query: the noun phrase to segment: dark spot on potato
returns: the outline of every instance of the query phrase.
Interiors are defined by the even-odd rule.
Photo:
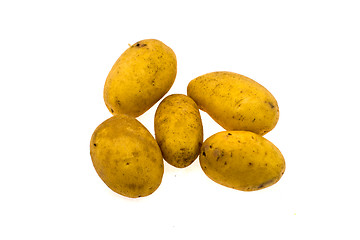
[[[238,120],[243,121],[245,120],[245,117],[242,115],[240,115],[238,119]]]
[[[131,163],[127,162],[126,165],[129,165]]]
[[[226,135],[230,136],[233,134],[229,133]]]
[[[247,164],[250,166],[253,164],[250,162]]]
[[[253,138],[255,137],[251,136],[252,139],[255,139]]]
[[[211,150],[213,148],[211,144],[210,147]]]
[[[271,185],[274,181],[276,179],[271,179],[261,184],[257,187],[258,189]]]
[[[230,151],[230,157],[234,156],[233,155],[232,151],[231,153]]]
[[[265,167],[266,166],[269,164],[265,163]]]
[[[245,99],[239,99],[241,100],[237,100],[235,103],[235,104],[237,107],[241,107],[242,104],[240,103]]]
[[[114,110],[113,109],[109,110],[113,113],[114,113]]]
[[[94,143],[93,145],[96,147],[97,145]]]
[[[227,162],[225,160],[224,165],[227,165]]]
[[[274,108],[275,106],[270,102],[266,102],[271,106],[269,107]]]
[[[255,118],[251,121],[253,122],[257,119]]]
[[[140,44],[138,41],[135,45],[135,47],[144,47],[148,45],[145,43]]]
[[[206,157],[206,153],[204,152],[201,154]]]
[[[238,143],[240,143],[240,140],[238,140]]]
[[[120,100],[117,100],[116,102],[120,107],[121,105],[121,104]]]
[[[185,148],[180,148],[181,151],[185,151]]]

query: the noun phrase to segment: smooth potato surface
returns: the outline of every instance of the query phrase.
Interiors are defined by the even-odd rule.
[[[203,128],[200,115],[199,110],[195,102],[188,96],[180,94],[174,94],[165,98],[158,106],[155,116],[154,126],[156,139],[159,145],[165,160],[171,165],[179,168],[183,168],[188,166],[196,159],[199,154],[201,145],[203,141]]]
[[[163,160],[160,149],[150,132],[139,122],[134,118],[120,114],[112,117],[106,120],[97,127],[92,136],[90,143],[90,153],[95,170],[107,186],[115,192],[127,197],[135,198],[149,195],[155,191],[159,186],[162,180],[164,169]]]
[[[174,82],[177,71],[177,62],[175,54],[171,49],[159,40],[151,39],[147,39],[138,42],[129,47],[119,58],[113,66],[107,77],[104,88],[104,100],[107,107],[113,115],[120,114],[126,114],[130,116],[137,117],[141,115],[150,108],[168,92]]]
[[[200,156],[200,163],[201,167],[207,176],[215,182],[228,187],[244,191],[252,191],[262,189],[272,185],[279,181],[285,170],[285,161],[281,153],[277,147],[269,141],[261,136],[251,132],[245,131],[224,131],[213,135],[204,141],[202,146]]]
[[[213,72],[198,77],[194,79],[188,84],[187,91],[187,95],[195,101],[201,110],[206,112],[218,123],[226,130],[236,130],[251,131],[260,135],[263,135],[273,129],[277,123],[279,118],[279,108],[276,100],[270,92],[260,84],[249,78],[239,74],[230,72]]]

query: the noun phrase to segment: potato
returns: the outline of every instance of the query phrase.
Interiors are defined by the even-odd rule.
[[[104,88],[104,100],[107,107],[113,115],[120,114],[126,114],[130,116],[137,117],[141,115],[150,108],[167,93],[173,84],[177,73],[177,62],[175,54],[170,48],[160,41],[153,39],[148,39],[137,42],[127,49],[119,58],[113,66],[107,77]]]
[[[92,136],[90,144],[90,153],[95,170],[103,181],[111,190],[124,196],[132,198],[143,197],[152,194],[159,186],[162,180],[164,169],[163,160],[160,149],[150,132],[136,119],[129,116],[120,114],[112,117],[106,120],[97,127]]]
[[[183,168],[188,166],[196,159],[199,154],[201,145],[203,141],[203,127],[199,110],[195,102],[187,96],[182,94],[174,94],[165,98],[159,105],[156,111],[154,123],[155,131],[155,136],[163,155],[164,159],[171,165],[179,168]]]
[[[204,141],[201,149],[200,160],[201,167],[207,176],[215,182],[228,187],[244,191],[252,191],[262,189],[275,184],[282,176],[285,170],[285,161],[280,151],[269,141],[261,136],[251,132],[245,131],[224,131],[213,135]]]
[[[277,123],[279,118],[279,110],[277,102],[270,92],[261,85],[253,80],[242,75],[230,72],[212,72],[196,78],[188,84],[187,93],[197,104],[201,110],[206,112],[219,124],[226,130],[236,130],[251,131],[260,135],[263,135],[273,129]]]

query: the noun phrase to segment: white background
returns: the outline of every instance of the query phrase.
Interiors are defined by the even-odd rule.
[[[360,213],[359,180],[360,163],[358,138],[360,122],[359,114],[360,46],[359,26],[360,18],[358,1],[225,1],[56,1],[0,1],[0,97],[1,111],[0,156],[1,160],[0,239],[237,239],[360,239],[359,220]],[[173,86],[167,95],[174,93],[186,93],[187,83],[194,78],[212,71],[233,71],[252,78],[267,88],[277,99],[280,109],[280,119],[275,129],[265,136],[281,150],[286,160],[287,168],[283,178],[274,186],[255,192],[243,192],[223,187],[211,181],[202,171],[197,160],[188,168],[178,169],[166,164],[162,183],[156,192],[145,198],[129,199],[112,192],[100,179],[93,168],[89,152],[89,142],[94,129],[103,121],[111,116],[105,106],[102,96],[106,77],[113,64],[129,44],[148,38],[159,39],[172,48],[178,58],[178,74]],[[203,112],[204,139],[223,129]],[[138,119],[154,134],[153,119],[157,104]]]

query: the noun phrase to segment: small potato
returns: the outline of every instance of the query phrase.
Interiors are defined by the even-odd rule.
[[[175,54],[171,49],[159,40],[151,39],[147,39],[138,42],[129,47],[119,58],[113,66],[107,77],[104,88],[104,100],[107,107],[113,115],[120,114],[126,114],[130,116],[137,117],[141,115],[149,109],[167,93],[173,84],[177,73],[177,62]]]
[[[195,101],[201,110],[206,112],[219,124],[226,130],[237,130],[250,131],[262,135],[272,130],[278,122],[279,116],[279,108],[276,100],[270,92],[261,85],[253,80],[242,75],[230,72],[212,72],[196,78],[189,83],[187,89],[187,95]]]
[[[268,140],[254,133],[246,131],[224,131],[213,135],[204,142],[201,149],[200,158],[200,163],[201,167],[207,176],[215,182],[228,187],[244,191],[252,191],[262,189],[275,184],[282,176],[285,170],[285,161],[280,151]]]
[[[154,126],[156,139],[159,145],[165,160],[171,165],[179,168],[183,168],[188,166],[196,159],[199,154],[201,145],[203,141],[203,130],[201,118],[198,107],[194,101],[186,95],[179,94],[175,94],[167,97],[159,104],[155,116]]]
[[[160,149],[150,132],[139,122],[134,118],[124,115],[117,115],[108,119],[97,127],[92,136],[90,143],[90,152],[93,164],[96,171],[100,177],[109,188],[115,192],[127,197],[133,198],[142,197],[152,194],[159,186],[162,180],[164,169],[163,160]]]

